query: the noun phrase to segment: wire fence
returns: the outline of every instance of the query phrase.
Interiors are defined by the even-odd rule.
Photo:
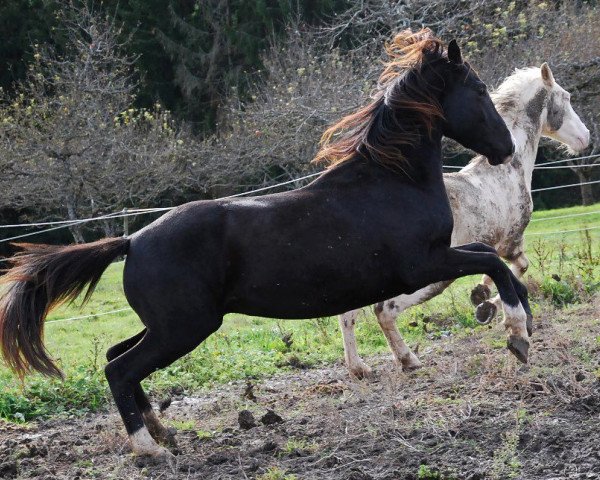
[[[43,226],[51,227],[36,231],[17,235],[0,239],[0,243],[4,243],[46,233],[57,230],[102,220],[110,220],[169,211],[177,207],[155,207],[153,208],[128,208],[121,211],[98,216],[79,219],[67,220],[37,222],[3,225],[0,225],[0,229],[19,228],[33,228]],[[298,184],[303,181],[321,175],[324,171],[317,172],[283,182],[220,198],[221,200],[246,196],[270,190],[292,184]],[[535,193],[566,188],[571,188],[583,185],[599,184],[600,180],[584,182],[546,187],[531,190],[531,193]],[[572,161],[599,157],[600,154],[558,160],[544,163],[538,168],[570,168],[569,166],[559,167],[543,167],[543,165],[562,163]],[[545,218],[546,219],[534,219],[533,222],[538,221],[547,221],[559,218],[567,218],[570,216],[580,216],[593,214],[595,212],[587,212],[587,213]],[[456,166],[445,166],[448,168],[464,168]],[[593,166],[600,165],[595,163]]]
[[[583,185],[587,185],[596,184],[600,183],[600,180],[594,180],[596,181],[583,182],[571,184],[554,186],[549,187],[545,187],[531,190],[532,193],[560,189],[565,188],[578,187]]]
[[[562,230],[547,232],[533,232],[524,234],[525,237],[530,236],[546,236],[563,235],[569,233],[588,231],[593,230],[600,229],[600,225],[591,226],[577,229]]]
[[[580,168],[600,166],[600,163],[577,164],[575,165],[564,165],[554,166],[557,164],[600,157],[600,154],[595,154],[591,155],[566,158],[558,160],[546,162],[534,165],[534,170],[553,169],[563,169]],[[468,165],[461,166],[447,165],[443,165],[444,168],[451,169],[455,169],[459,170],[466,167]]]
[[[27,228],[45,225],[57,225],[50,228],[24,234],[17,235],[0,240],[0,244],[15,240],[49,232],[95,221],[111,219],[115,219],[169,211],[178,207],[174,206],[172,207],[138,208],[125,209],[121,211],[99,216],[80,219],[49,222],[38,222],[17,224],[5,225],[0,226],[0,228]],[[270,190],[291,184],[296,184],[305,180],[311,178],[321,175],[324,171],[320,171],[287,181],[264,187],[236,194],[218,198],[217,200],[223,200],[236,198],[250,195]]]
[[[110,315],[127,311],[132,311],[132,307],[126,307],[104,312],[84,315],[52,320],[49,320],[44,323],[48,324],[67,322],[77,320],[81,320],[85,319]]]
[[[552,220],[568,218],[586,216],[597,214],[600,214],[600,210],[594,210],[596,211],[587,212],[572,214],[568,214],[549,217],[540,218],[536,219],[531,219],[530,222],[531,223],[543,221],[548,221]]]

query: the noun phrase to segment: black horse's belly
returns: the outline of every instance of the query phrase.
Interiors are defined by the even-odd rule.
[[[307,254],[305,259],[301,264],[288,260],[288,255],[282,252],[272,252],[273,263],[250,266],[251,271],[241,274],[234,287],[227,294],[224,310],[258,316],[284,318],[307,318],[333,315],[355,308],[386,299],[410,289],[398,273],[401,269],[397,265],[385,265],[376,257],[383,257],[382,253],[369,251],[359,257],[353,252],[345,251],[341,248],[336,252],[326,256],[317,249]]]
[[[442,227],[436,215],[424,215],[430,219],[423,222],[423,212],[418,221],[412,219],[411,211],[401,204],[396,208],[392,202],[378,202],[368,198],[361,202],[331,197],[322,202],[300,202],[278,209],[251,212],[234,212],[228,237],[229,245],[228,258],[234,259],[229,265],[225,288],[224,311],[280,318],[305,318],[334,315],[415,290],[412,285],[417,279],[411,277],[418,274],[420,263],[426,255],[431,241],[445,237],[449,243],[451,228],[451,216],[448,227]],[[245,231],[244,236],[232,235],[232,231]]]

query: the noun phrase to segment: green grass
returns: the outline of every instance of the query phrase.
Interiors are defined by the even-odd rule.
[[[0,365],[0,417],[13,421],[22,421],[59,414],[75,414],[100,408],[109,400],[108,389],[103,375],[104,355],[108,347],[140,331],[142,327],[134,313],[130,311],[78,320],[60,321],[74,317],[101,313],[126,307],[121,281],[123,263],[113,263],[105,273],[91,301],[82,309],[74,305],[60,307],[49,316],[46,326],[46,346],[64,370],[67,378],[64,382],[33,375],[22,384],[5,368]],[[228,314],[221,329],[190,354],[163,370],[156,372],[143,385],[153,394],[162,395],[177,387],[190,392],[232,380],[269,375],[294,368],[300,365],[311,366],[337,361],[343,358],[343,349],[336,318],[301,321],[281,321]],[[532,263],[528,276],[534,278],[540,286],[539,298],[546,297],[558,306],[583,300],[595,289],[600,275],[600,228],[589,232],[589,242],[579,232],[562,235],[527,237],[527,253]],[[426,343],[448,331],[458,334],[467,334],[477,327],[469,301],[469,291],[479,278],[471,277],[458,280],[443,294],[424,305],[414,307],[400,317],[399,326],[409,344]],[[387,352],[387,346],[370,309],[365,309],[365,318],[356,325],[361,356]],[[532,222],[527,233],[551,232],[600,225],[600,213],[581,217]],[[534,213],[534,219],[600,210],[600,203],[589,207],[578,207]],[[291,335],[291,347],[282,340],[285,335]]]

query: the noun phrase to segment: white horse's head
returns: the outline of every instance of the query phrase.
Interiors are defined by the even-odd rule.
[[[590,137],[589,131],[572,107],[570,101],[570,94],[559,85],[555,80],[552,72],[547,63],[543,63],[540,68],[540,72],[543,85],[548,91],[548,98],[545,118],[542,120],[542,135],[556,140],[568,146],[572,151],[577,152],[583,150],[589,145]]]
[[[511,131],[525,142],[530,142],[536,145],[540,135],[554,139],[564,144],[573,152],[581,151],[589,145],[590,133],[572,107],[570,101],[570,94],[556,82],[549,66],[545,63],[540,67],[534,67],[518,69],[502,83],[492,95],[493,100],[499,112],[505,120]]]

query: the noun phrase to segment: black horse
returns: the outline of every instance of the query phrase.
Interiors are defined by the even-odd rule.
[[[399,33],[386,49],[389,57],[372,102],[327,131],[319,158],[336,164],[310,185],[294,191],[253,198],[194,202],[182,205],[130,237],[107,239],[83,245],[61,246],[23,244],[4,280],[8,288],[0,304],[0,331],[3,354],[9,366],[22,375],[32,370],[61,375],[42,344],[43,320],[54,304],[73,299],[88,286],[87,299],[105,269],[116,256],[127,254],[123,285],[128,301],[146,327],[139,334],[109,349],[105,373],[136,454],[164,457],[171,454],[155,442],[168,440],[168,433],[156,417],[139,383],[154,371],[163,368],[194,349],[221,326],[224,314],[231,312],[290,319],[329,316],[414,291],[432,283],[473,274],[487,274],[495,281],[503,301],[507,326],[512,329],[508,347],[523,361],[527,360],[528,334],[526,330],[527,292],[491,248],[479,243],[450,248],[453,220],[442,177],[441,138],[445,134],[488,158],[494,165],[505,162],[514,151],[511,136],[478,76],[462,59],[458,45],[453,41],[445,52],[442,43],[427,30]]]

